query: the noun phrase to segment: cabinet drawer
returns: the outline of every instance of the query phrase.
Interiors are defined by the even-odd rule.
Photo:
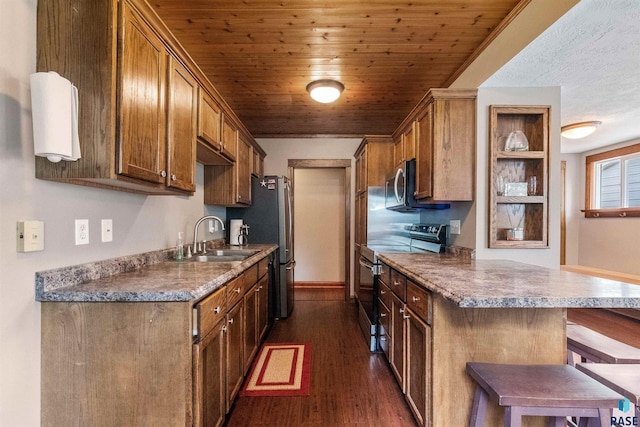
[[[221,288],[196,305],[198,324],[198,337],[201,339],[207,335],[211,331],[218,321],[222,319],[226,313],[226,292],[225,288]]]
[[[391,269],[390,276],[390,281],[389,286],[394,293],[404,302],[406,301],[406,277],[400,273],[395,270]]]
[[[387,307],[391,307],[391,303],[392,295],[391,289],[385,284],[384,283],[380,283],[379,292],[379,298]]]
[[[431,308],[431,297],[430,292],[411,281],[412,280],[407,280],[406,288],[407,296],[407,306],[427,323],[431,324],[432,317]]]
[[[244,274],[242,274],[226,284],[226,289],[227,307],[230,308],[234,306],[239,300],[243,298],[244,294],[244,289],[243,284],[244,278]]]
[[[243,280],[243,288],[244,292],[248,291],[258,280],[258,264],[253,265],[243,272],[244,279]]]
[[[391,270],[389,266],[383,263],[381,264],[379,280],[383,282],[388,285],[390,285],[390,272]]]
[[[266,257],[258,262],[258,279],[262,278],[264,275],[268,273],[269,259],[269,257]]]

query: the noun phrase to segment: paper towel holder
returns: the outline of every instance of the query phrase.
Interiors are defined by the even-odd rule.
[[[34,146],[34,155],[44,157],[56,164],[62,160],[75,161],[81,158],[78,128],[78,90],[71,82],[53,71],[32,73],[30,77],[31,91]]]

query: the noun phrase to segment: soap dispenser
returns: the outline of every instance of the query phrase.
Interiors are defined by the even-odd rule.
[[[179,261],[183,260],[184,256],[183,249],[183,232],[179,232],[178,235],[175,252],[175,260]]]

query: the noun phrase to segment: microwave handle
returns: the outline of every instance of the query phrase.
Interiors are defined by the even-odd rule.
[[[394,191],[396,199],[398,203],[403,203],[403,202],[400,197],[398,190],[398,181],[400,177],[401,174],[405,174],[402,168],[399,168],[396,173],[394,181]]]

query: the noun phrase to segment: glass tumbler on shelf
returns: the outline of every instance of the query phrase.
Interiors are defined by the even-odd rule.
[[[537,194],[537,177],[535,176],[530,176],[527,182],[527,192],[529,196],[536,196]]]
[[[505,182],[504,178],[500,175],[499,174],[496,180],[496,191],[498,196],[502,196],[504,195],[505,187]]]

